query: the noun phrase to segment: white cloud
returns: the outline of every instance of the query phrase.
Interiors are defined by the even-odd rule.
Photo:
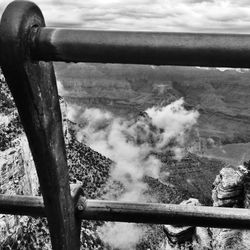
[[[84,142],[96,151],[109,158],[114,162],[110,169],[110,182],[123,184],[120,188],[113,188],[108,189],[103,198],[110,200],[145,202],[150,198],[146,191],[148,187],[144,180],[145,176],[150,176],[154,178],[162,178],[160,173],[164,167],[164,173],[167,174],[167,165],[163,165],[155,153],[170,155],[171,150],[176,158],[180,159],[185,153],[186,148],[185,145],[189,142],[190,132],[197,121],[199,115],[197,111],[184,109],[184,99],[180,99],[164,107],[153,107],[148,109],[135,118],[130,120],[115,116],[109,112],[95,108],[91,108],[83,110],[77,107],[71,107],[69,111],[69,119],[80,124],[77,134],[77,139]],[[100,237],[113,248],[126,249],[135,249],[136,244],[144,234],[144,229],[134,224],[118,223],[107,223],[102,227],[98,228],[98,232]]]
[[[199,0],[110,0],[78,0],[74,1],[64,0],[57,1],[53,0],[38,0],[34,1],[39,5],[43,12],[48,25],[61,26],[70,26],[91,29],[108,29],[131,30],[169,31],[202,32],[227,32],[250,33],[250,1],[246,0],[237,1],[229,0],[209,0],[205,1]],[[1,0],[0,7],[0,13],[9,1],[5,0]]]
[[[189,141],[189,135],[197,121],[199,115],[197,111],[184,109],[184,100],[180,99],[164,107],[152,107],[135,119],[129,120],[119,117],[114,117],[111,113],[101,110],[93,108],[82,110],[76,107],[69,108],[69,118],[73,121],[81,124],[80,128],[77,133],[77,139],[86,143],[93,149],[109,158],[115,162],[112,168],[110,175],[113,180],[118,181],[123,184],[124,189],[122,195],[118,198],[123,201],[144,201],[146,197],[143,195],[147,187],[143,179],[147,175],[155,178],[159,178],[161,163],[157,157],[151,152],[167,152],[172,151],[175,155],[176,159],[181,159],[185,154],[186,150],[186,146]]]
[[[136,245],[142,238],[145,233],[146,230],[141,226],[139,226],[133,223],[126,223],[108,222],[110,223],[105,223],[104,226],[98,228],[97,231],[100,237],[103,241],[105,243],[106,243],[113,248],[122,250],[126,250],[129,249],[134,250],[136,249]]]

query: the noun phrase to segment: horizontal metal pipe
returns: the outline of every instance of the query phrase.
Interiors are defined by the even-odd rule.
[[[192,206],[168,204],[146,203],[137,203],[96,200],[87,200],[86,205],[86,209],[79,212],[79,215],[81,219],[96,220],[128,222],[143,223],[165,224],[182,225],[189,225],[206,227],[227,228],[250,229],[250,210],[246,209],[199,206]]]
[[[126,222],[143,223],[166,224],[190,225],[208,227],[227,228],[250,229],[250,209],[229,208],[198,206],[189,206],[169,204],[147,203],[140,203],[122,202],[98,200],[86,200],[83,207],[78,205],[77,213],[80,219],[90,220],[113,221]],[[46,215],[42,197],[17,196],[12,196],[0,195],[0,213],[25,215],[38,216],[46,216]]]
[[[190,33],[161,33],[139,32],[103,31],[94,31],[74,29],[42,28],[34,35],[32,42],[32,55],[35,60],[77,62],[115,63],[132,64],[169,65],[203,66],[216,67],[225,67],[250,68],[250,35],[238,34],[206,34],[202,33],[198,34]]]
[[[0,213],[3,214],[25,215],[38,216],[46,216],[44,204],[43,199],[42,197],[34,196],[28,196],[18,195],[12,196],[4,195],[0,195]]]

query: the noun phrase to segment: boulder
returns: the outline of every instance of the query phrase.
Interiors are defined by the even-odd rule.
[[[163,245],[162,249],[168,250],[173,249],[178,250],[178,249],[182,250],[207,249],[207,250],[212,249],[211,246],[211,237],[208,228],[204,228],[192,226],[169,225],[164,225],[163,229],[166,235],[166,238]],[[184,201],[180,203],[182,205],[201,206],[200,202],[196,199],[191,198],[189,199]]]

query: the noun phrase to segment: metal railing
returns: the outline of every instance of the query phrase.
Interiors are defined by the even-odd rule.
[[[0,213],[4,213],[41,216],[46,216],[48,220],[53,249],[63,250],[80,249],[80,227],[81,219],[149,223],[194,225],[208,227],[225,227],[250,229],[250,212],[246,209],[241,209],[189,206],[152,203],[148,204],[97,200],[85,200],[80,186],[74,186],[70,189],[62,124],[55,73],[51,61],[143,64],[158,65],[175,65],[237,67],[250,68],[250,35],[210,34],[126,32],[108,31],[91,31],[71,29],[46,28],[43,16],[39,8],[33,2],[15,1],[8,5],[2,17],[0,27],[0,64],[18,109],[21,120],[25,130],[36,167],[43,197],[12,196],[0,195]]]

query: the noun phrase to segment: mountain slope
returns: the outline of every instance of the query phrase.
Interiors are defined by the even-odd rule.
[[[246,142],[250,142],[250,129],[248,125],[250,121],[250,86],[249,81],[250,75],[250,71],[241,71],[229,70],[221,71],[217,69],[205,69],[189,67],[160,67],[133,65],[83,64],[56,64],[56,70],[58,78],[61,82],[64,89],[63,95],[68,102],[82,106],[103,108],[123,116],[136,113],[154,105],[162,105],[167,104],[184,96],[187,108],[197,109],[201,115],[199,121],[199,128],[201,137],[206,138],[212,137],[217,143]]]

